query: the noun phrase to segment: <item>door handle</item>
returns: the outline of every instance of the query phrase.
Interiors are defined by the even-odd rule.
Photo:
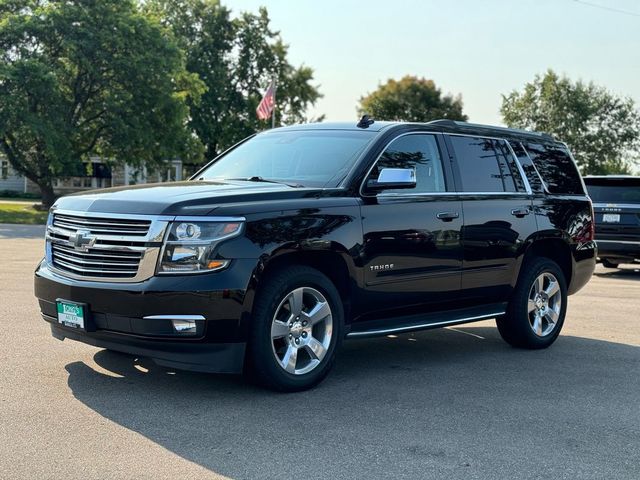
[[[446,222],[449,222],[459,217],[459,213],[457,212],[440,212],[435,216],[439,219]]]
[[[511,210],[511,214],[519,218],[522,218],[530,213],[530,210],[527,208],[522,208],[520,209],[515,209]]]

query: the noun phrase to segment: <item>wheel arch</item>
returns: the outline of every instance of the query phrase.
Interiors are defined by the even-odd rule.
[[[560,238],[538,238],[532,240],[523,255],[518,272],[518,278],[523,265],[532,257],[542,257],[547,258],[557,263],[563,273],[568,288],[570,289],[571,282],[573,277],[573,254],[571,248],[567,242]]]
[[[317,270],[329,278],[339,292],[344,308],[345,322],[349,323],[351,308],[357,283],[356,278],[356,270],[347,251],[335,246],[331,249],[292,249],[282,248],[269,255],[263,255],[253,273],[247,294],[249,298],[245,305],[246,311],[250,314],[255,296],[258,291],[269,276],[290,266],[297,265],[307,266]]]

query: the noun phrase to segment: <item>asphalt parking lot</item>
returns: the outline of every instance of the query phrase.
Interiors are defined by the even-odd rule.
[[[42,251],[41,227],[0,227],[1,334],[0,339],[0,478],[102,479],[217,478],[247,479],[296,478],[358,479],[363,478],[565,479],[640,479],[640,269],[604,270],[601,266],[588,286],[570,299],[567,319],[561,338],[547,351],[523,351],[510,348],[499,337],[492,321],[396,337],[346,342],[333,372],[319,388],[300,394],[276,394],[248,385],[239,377],[199,374],[163,369],[148,361],[50,337],[48,325],[41,320],[33,294],[32,273]]]

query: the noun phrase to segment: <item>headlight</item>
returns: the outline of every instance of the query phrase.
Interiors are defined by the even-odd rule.
[[[216,258],[216,247],[223,240],[240,235],[242,227],[242,222],[235,222],[177,221],[172,223],[163,249],[157,273],[171,274],[179,274],[208,272],[223,269],[229,264],[229,260]]]

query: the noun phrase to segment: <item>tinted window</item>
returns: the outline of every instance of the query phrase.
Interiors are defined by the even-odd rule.
[[[501,175],[503,180],[505,191],[525,191],[524,185],[516,166],[512,155],[508,148],[507,144],[503,141],[495,140],[494,145],[498,154],[497,157]]]
[[[201,179],[232,179],[256,177],[272,180],[290,182],[312,187],[333,186],[344,176],[362,151],[375,135],[375,132],[334,130],[316,130],[276,131],[260,134],[240,145],[221,158],[199,175]]]
[[[511,170],[507,161],[505,145],[500,141],[486,138],[459,136],[452,135],[450,137],[459,167],[462,181],[462,190],[468,192],[515,192],[514,174]]]
[[[579,172],[570,157],[568,152],[564,147],[556,145],[547,145],[528,143],[525,146],[536,168],[543,180],[547,189],[550,193],[567,194],[582,194],[584,193]]]
[[[520,142],[510,141],[510,144],[526,176],[533,193],[539,193],[544,192],[544,188],[541,179],[534,166],[532,161],[528,155]]]
[[[587,190],[594,203],[606,203],[633,204],[640,203],[640,178],[637,179],[613,180],[608,181],[604,179],[585,179],[587,186]]]
[[[446,191],[443,173],[441,158],[435,137],[432,135],[412,134],[399,137],[390,144],[383,153],[370,174],[368,180],[376,180],[382,168],[414,168],[416,172],[416,188],[409,190],[404,189],[394,190],[385,190],[385,192],[414,193],[442,192]]]

